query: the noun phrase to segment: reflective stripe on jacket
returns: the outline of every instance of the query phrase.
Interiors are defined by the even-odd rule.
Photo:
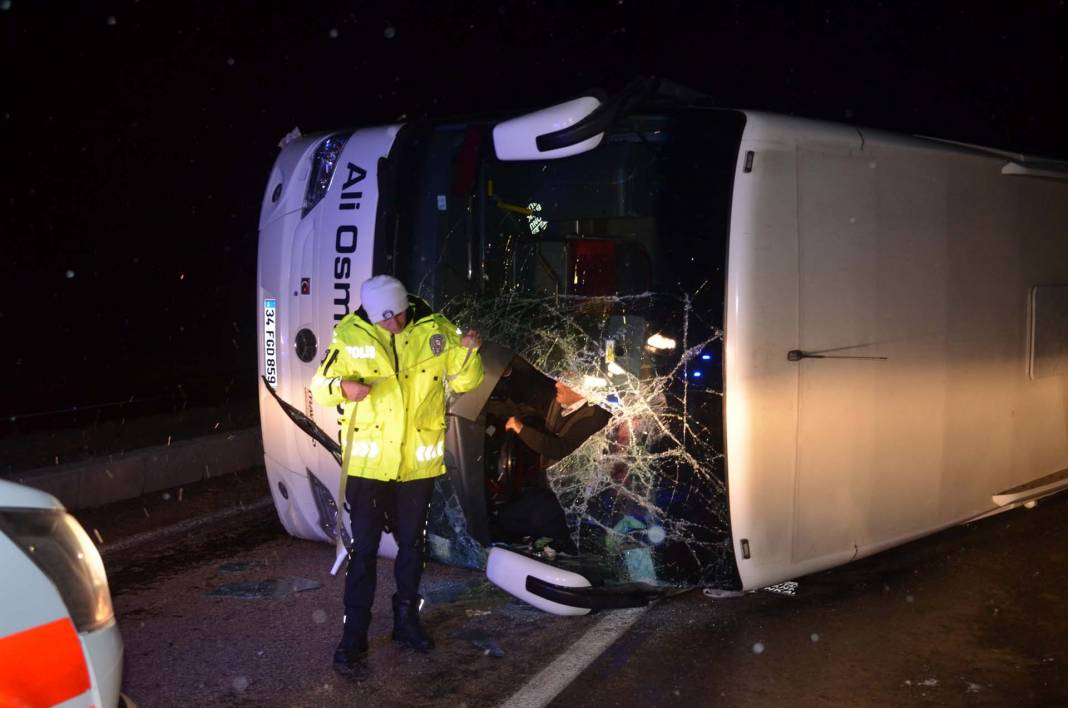
[[[478,387],[483,378],[482,361],[477,351],[470,352],[460,344],[461,335],[456,327],[443,316],[435,313],[414,319],[409,308],[409,323],[397,336],[369,322],[359,312],[348,315],[336,325],[332,342],[312,381],[312,394],[320,405],[338,406],[341,416],[342,446],[348,443],[345,439],[349,416],[355,417],[347,474],[386,481],[393,480],[406,481],[437,476],[444,473],[445,405],[445,385],[458,394]],[[360,402],[347,401],[342,394],[341,380],[355,380],[372,386],[369,395]]]

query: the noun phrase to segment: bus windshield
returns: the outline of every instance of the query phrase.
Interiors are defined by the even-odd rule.
[[[613,411],[613,422],[595,441],[553,466],[552,485],[580,542],[620,551],[635,529],[662,528],[666,541],[649,550],[650,562],[630,571],[631,579],[693,577],[719,565],[712,556],[726,547],[727,515],[722,476],[722,331],[731,197],[744,116],[737,112],[689,107],[630,115],[618,120],[595,149],[564,159],[500,162],[492,152],[492,123],[406,125],[399,135],[385,170],[376,239],[383,254],[376,270],[395,273],[416,293],[464,327],[477,327],[485,340],[503,344],[546,373],[566,377],[587,399]]]

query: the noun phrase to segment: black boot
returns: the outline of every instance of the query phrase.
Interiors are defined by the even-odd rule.
[[[348,618],[343,632],[343,636],[333,656],[333,664],[334,670],[343,675],[356,680],[366,679],[370,671],[367,664],[368,642],[367,634],[370,617],[369,613],[354,620]]]
[[[369,669],[366,661],[368,649],[366,638],[360,643],[348,643],[343,639],[335,651],[333,659],[333,667],[336,672],[344,676],[357,680],[362,680],[367,678],[369,674]]]
[[[430,636],[423,629],[419,621],[419,607],[423,598],[416,596],[416,600],[402,600],[395,594],[392,599],[394,614],[394,627],[392,638],[396,641],[400,642],[421,653],[426,653],[434,648],[434,643]]]

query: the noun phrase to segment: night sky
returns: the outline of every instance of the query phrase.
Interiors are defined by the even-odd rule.
[[[296,125],[306,133],[420,117],[539,107],[597,87],[613,92],[638,74],[659,75],[707,93],[720,105],[789,113],[1067,158],[1068,10],[1064,0],[1006,3],[998,13],[973,3],[843,2],[808,3],[793,11],[762,3],[579,2],[381,3],[149,2],[65,3],[34,0],[0,0],[2,188],[3,294],[0,308],[2,417],[139,397],[184,395],[196,402],[255,395],[255,276],[258,209],[279,139]]]

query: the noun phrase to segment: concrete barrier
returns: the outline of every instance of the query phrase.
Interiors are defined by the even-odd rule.
[[[39,489],[55,496],[69,509],[90,508],[196,482],[206,478],[230,473],[263,464],[262,440],[259,427],[208,436],[77,462],[23,471],[11,476],[14,481]]]

